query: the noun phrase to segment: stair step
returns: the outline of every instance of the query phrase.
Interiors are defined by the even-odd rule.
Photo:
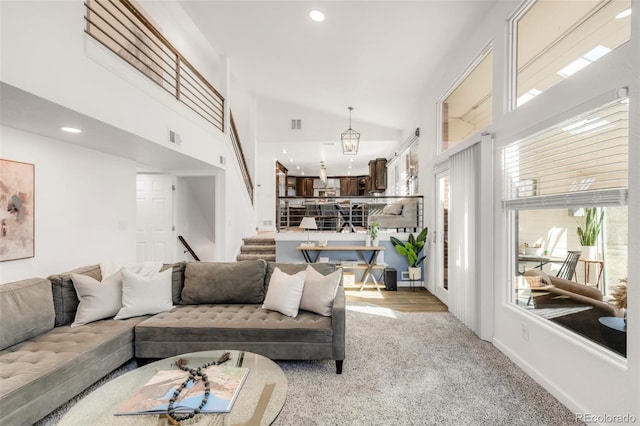
[[[250,253],[275,254],[276,252],[276,245],[242,245],[241,248],[241,253],[250,254]]]
[[[245,245],[275,245],[275,239],[271,238],[249,237],[247,237],[242,239]]]
[[[236,259],[237,260],[239,261],[244,260],[250,260],[263,259],[266,261],[271,261],[275,262],[276,258],[276,254],[239,254]]]

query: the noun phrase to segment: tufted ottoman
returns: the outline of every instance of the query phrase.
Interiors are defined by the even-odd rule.
[[[262,309],[260,304],[217,304],[213,305],[187,305],[177,306],[174,310],[158,314],[145,320],[135,327],[135,349],[137,358],[164,358],[187,352],[220,349],[233,349],[257,353],[272,359],[284,360],[289,359],[336,359],[333,348],[334,332],[332,325],[332,317],[326,317],[303,311],[294,319],[279,313]]]

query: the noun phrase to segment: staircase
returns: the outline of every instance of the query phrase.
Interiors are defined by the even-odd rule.
[[[276,261],[276,250],[275,239],[271,237],[257,236],[253,237],[249,237],[243,238],[243,244],[241,247],[240,253],[236,258],[238,261],[243,260],[263,259],[267,261]]]

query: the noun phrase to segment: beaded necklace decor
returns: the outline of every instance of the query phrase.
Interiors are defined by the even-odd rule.
[[[187,360],[183,358],[178,359],[175,363],[176,367],[189,373],[189,375],[174,392],[169,401],[168,408],[168,413],[169,417],[178,422],[191,419],[200,412],[207,402],[210,394],[210,382],[207,374],[202,371],[211,365],[219,365],[230,359],[230,352],[225,352],[216,360],[195,368],[189,368],[187,365]],[[202,400],[198,407],[191,412],[185,413],[176,413],[175,408],[175,404],[178,399],[180,394],[187,386],[190,380],[196,381],[200,379],[203,380],[205,389]]]

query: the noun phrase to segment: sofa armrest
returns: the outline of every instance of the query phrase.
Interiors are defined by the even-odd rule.
[[[568,280],[556,277],[551,276],[549,277],[551,284],[559,288],[568,292],[580,295],[598,301],[602,301],[603,299],[601,291],[595,288],[590,287],[587,285]]]
[[[552,288],[545,290],[553,294],[565,296],[571,299],[571,300],[591,306],[599,310],[604,314],[609,316],[618,317],[621,313],[613,306],[605,302],[600,301],[584,295],[565,290],[561,288],[557,287],[552,287]]]
[[[340,366],[345,357],[345,331],[346,309],[346,298],[344,288],[339,285],[333,305],[332,312],[333,345],[333,356],[336,361],[340,361]]]
[[[418,215],[418,209],[417,200],[413,199],[404,199],[403,202],[403,207],[401,213],[402,216],[411,219],[417,219]]]
[[[530,269],[525,272],[524,276],[539,277],[544,285],[552,285],[565,291],[587,297],[597,301],[603,301],[602,293],[598,289],[590,287],[587,285],[549,275],[538,269]]]

